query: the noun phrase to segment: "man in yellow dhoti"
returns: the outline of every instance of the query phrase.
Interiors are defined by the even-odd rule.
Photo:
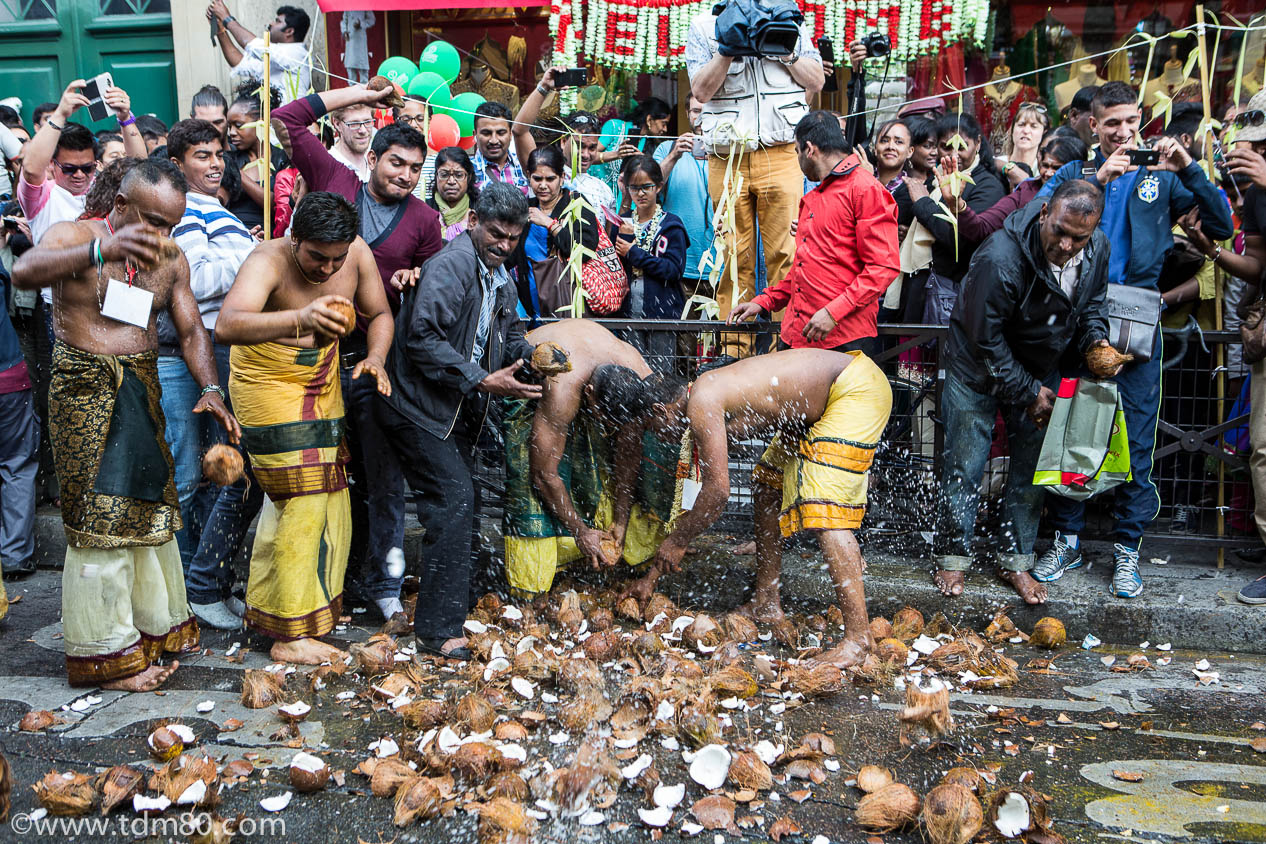
[[[167,236],[184,213],[186,185],[183,176],[171,166],[150,160],[137,164],[123,180],[107,218],[56,224],[13,268],[13,283],[20,289],[53,286],[55,342],[49,398],[50,431],[61,496],[67,547],[62,586],[64,641],[70,683],[130,691],[148,691],[158,687],[180,663],[162,667],[156,661],[165,653],[181,653],[196,648],[200,636],[186,599],[181,563],[173,533],[181,524],[158,382],[156,312],[167,309],[178,333],[187,365],[204,390],[192,413],[212,413],[236,442],[239,432],[217,384],[211,344],[189,284],[189,265]]]
[[[688,389],[682,381],[662,376],[647,378],[641,404],[647,424],[667,442],[676,442],[686,433],[700,481],[696,495],[683,498],[685,510],[657,552],[649,572],[627,592],[641,599],[649,596],[660,574],[678,570],[688,545],[721,515],[730,493],[728,441],[775,433],[753,474],[755,527],[758,561],[754,600],[739,611],[770,623],[782,619],[779,589],[782,556],[780,539],[806,529],[816,532],[845,621],[845,640],[816,658],[844,669],[861,661],[872,645],[862,583],[863,559],[853,533],[864,517],[868,471],[891,410],[892,392],[882,371],[862,353],[797,348],[751,358],[705,373]]]
[[[558,569],[582,557],[596,567],[613,565],[621,558],[636,567],[650,558],[666,533],[673,511],[677,447],[662,447],[654,437],[643,437],[643,424],[619,407],[599,408],[591,398],[599,385],[614,393],[612,382],[621,380],[627,390],[652,372],[637,350],[594,321],[569,318],[528,332],[527,339],[533,345],[554,343],[567,355],[569,370],[546,378],[541,399],[503,399],[506,464],[506,496],[503,521],[507,578],[514,595],[527,598],[549,590]]]
[[[275,639],[270,656],[278,661],[318,664],[345,656],[340,650],[315,638],[329,633],[338,621],[351,534],[337,338],[353,330],[357,317],[367,321],[368,353],[352,372],[352,378],[375,376],[380,394],[391,393],[383,363],[394,329],[384,290],[370,248],[357,236],[358,212],[344,198],[324,191],[307,194],[295,210],[290,236],[261,244],[241,267],[217,322],[217,340],[232,344],[230,391],[254,474],[267,496],[257,530],[247,585],[245,621],[250,627]]]

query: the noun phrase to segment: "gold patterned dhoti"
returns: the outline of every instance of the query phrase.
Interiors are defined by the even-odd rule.
[[[68,676],[73,685],[90,685],[128,677],[143,671],[162,654],[186,651],[196,647],[200,636],[186,599],[182,567],[173,533],[181,524],[170,453],[166,445],[155,352],[120,356],[89,354],[58,341],[53,352],[53,372],[49,395],[49,427],[62,500],[62,518],[68,546],[63,574],[63,620]]]

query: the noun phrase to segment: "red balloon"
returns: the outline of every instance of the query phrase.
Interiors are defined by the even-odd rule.
[[[460,139],[457,145],[462,149],[469,152],[475,148],[475,138],[472,136],[468,136]]]
[[[430,120],[429,127],[428,143],[431,148],[437,150],[457,145],[460,139],[460,132],[456,121],[450,115],[433,115]]]

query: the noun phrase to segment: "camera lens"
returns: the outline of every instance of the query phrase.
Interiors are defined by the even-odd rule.
[[[877,58],[887,56],[890,51],[890,41],[888,37],[881,33],[875,32],[867,35],[861,40],[866,49],[868,58]]]

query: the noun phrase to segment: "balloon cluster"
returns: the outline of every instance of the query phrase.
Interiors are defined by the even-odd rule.
[[[427,104],[429,112],[426,141],[431,149],[437,151],[450,146],[458,146],[466,150],[474,149],[474,111],[486,99],[477,93],[469,92],[452,96],[450,85],[456,80],[460,70],[460,58],[456,49],[446,41],[434,41],[423,50],[416,64],[407,58],[397,56],[386,60],[378,67],[378,74],[389,79],[411,97],[420,99]]]

